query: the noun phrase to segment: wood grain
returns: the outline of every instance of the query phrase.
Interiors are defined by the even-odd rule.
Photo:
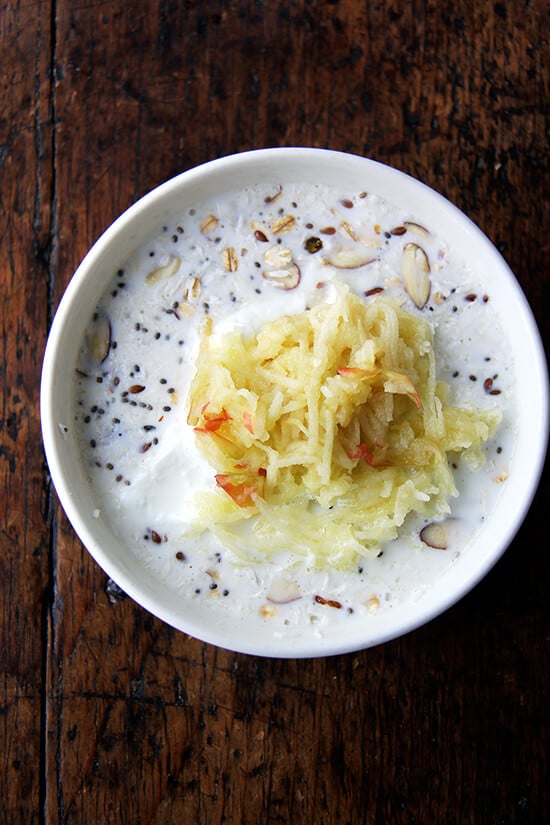
[[[220,155],[266,146],[311,145],[365,154],[423,179],[469,214],[499,248],[525,290],[548,347],[548,224],[549,10],[542,0],[513,3],[364,3],[351,0],[264,2],[260,0],[137,0],[12,2],[0,7],[0,273],[2,292],[0,467],[0,604],[3,682],[0,709],[0,821],[4,823],[236,824],[279,823],[503,824],[539,825],[550,820],[548,758],[548,560],[543,516],[550,488],[546,471],[530,514],[500,564],[465,598],[438,619],[400,639],[358,654],[314,660],[271,660],[222,651],[174,631],[115,590],[80,543],[56,503],[41,450],[39,398],[41,360],[49,323],[68,281],[87,250],[113,219],[144,193],[176,173]]]
[[[50,513],[48,484],[42,454],[38,401],[38,389],[44,340],[48,326],[53,178],[51,147],[52,143],[50,64],[51,58],[48,10],[1,9],[1,31],[2,77],[0,81],[0,209],[1,213],[0,272],[2,314],[0,391],[2,407],[0,426],[0,575],[1,697],[0,794],[5,822],[38,822],[38,807],[43,791],[43,718],[45,702],[45,666],[47,654],[48,599],[53,583],[49,554],[54,528]]]

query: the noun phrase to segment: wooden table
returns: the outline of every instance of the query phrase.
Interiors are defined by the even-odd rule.
[[[400,639],[363,652],[325,659],[281,661],[236,654],[208,646],[168,627],[128,599],[110,596],[106,577],[74,535],[56,501],[42,451],[39,415],[39,378],[48,327],[63,290],[84,253],[110,222],[136,199],[172,175],[211,158],[246,149],[282,145],[313,145],[368,155],[421,178],[462,207],[500,249],[524,288],[545,339],[549,343],[549,16],[547,2],[399,2],[216,0],[97,0],[11,0],[0,5],[0,274],[2,290],[0,476],[2,487],[0,577],[1,664],[0,713],[0,823],[256,824],[261,823],[479,825],[550,823],[548,541],[545,524],[549,487],[547,471],[529,515],[509,550],[482,583],[443,616]]]

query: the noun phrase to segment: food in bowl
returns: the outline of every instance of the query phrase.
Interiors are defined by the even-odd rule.
[[[64,438],[71,440],[88,484],[87,530],[96,521],[124,549],[124,570],[113,569],[114,578],[133,595],[149,580],[172,607],[143,600],[152,610],[188,632],[235,649],[277,655],[319,655],[373,644],[419,622],[453,600],[446,588],[465,558],[470,583],[475,579],[477,540],[500,502],[516,454],[518,437],[517,364],[492,276],[487,277],[476,257],[444,235],[438,215],[393,198],[394,170],[387,186],[370,188],[368,171],[381,168],[359,158],[350,160],[366,175],[329,173],[327,184],[313,180],[313,167],[298,176],[300,153],[319,164],[351,159],[320,150],[266,150],[271,159],[293,156],[299,164],[291,173],[276,163],[255,180],[232,176],[174,199],[114,260],[82,330],[72,381],[72,420],[58,422]]]
[[[278,183],[246,186],[204,203],[195,202],[145,243],[113,278],[84,336],[76,376],[77,434],[99,505],[121,538],[156,575],[167,576],[186,600],[207,600],[215,611],[245,610],[259,621],[271,614],[274,628],[333,620],[334,605],[355,616],[393,604],[398,592],[388,581],[382,594],[373,583],[385,565],[408,568],[407,555],[438,556],[432,566],[442,567],[442,555],[421,541],[423,527],[452,513],[454,534],[444,565],[458,552],[473,525],[483,523],[490,497],[467,514],[448,503],[465,485],[498,487],[506,475],[510,454],[505,430],[494,434],[511,401],[509,361],[488,294],[477,292],[473,275],[432,231],[379,197],[357,189]],[[419,255],[424,290],[418,298],[407,283],[409,246]],[[490,328],[481,341],[472,341],[473,329]],[[436,360],[448,383],[437,382]],[[464,465],[474,460],[478,476]]]

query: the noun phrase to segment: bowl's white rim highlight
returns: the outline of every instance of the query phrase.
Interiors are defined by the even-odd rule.
[[[63,509],[80,540],[101,568],[136,602],[163,621],[193,637],[236,652],[280,658],[306,658],[346,653],[370,647],[404,635],[432,620],[461,599],[483,579],[513,541],[530,508],[539,483],[548,445],[549,395],[548,370],[544,350],[532,311],[520,286],[504,259],[477,225],[439,193],[405,173],[374,160],[331,150],[292,147],[254,150],[219,158],[188,170],[158,186],[123,212],[93,245],[71,278],[55,313],[44,354],[40,393],[40,408],[43,443],[54,488]],[[514,482],[504,489],[497,509],[507,517],[492,520],[490,536],[477,558],[470,552],[461,560],[460,579],[454,567],[442,577],[442,588],[433,587],[416,602],[393,608],[368,626],[356,622],[344,638],[328,631],[325,636],[315,636],[311,633],[274,639],[266,622],[265,634],[251,633],[244,622],[229,623],[211,619],[193,605],[187,612],[179,610],[175,598],[160,581],[152,580],[133,562],[129,552],[115,555],[109,549],[117,544],[106,527],[83,506],[83,476],[75,462],[67,462],[70,440],[63,431],[59,388],[71,380],[74,364],[64,356],[69,346],[82,332],[86,315],[100,298],[108,279],[118,266],[116,257],[138,246],[141,226],[150,225],[149,213],[169,217],[172,202],[184,192],[199,193],[201,198],[214,193],[221,178],[225,189],[262,178],[277,180],[293,172],[307,182],[318,182],[321,169],[327,169],[327,177],[335,177],[335,167],[342,178],[369,180],[367,188],[392,201],[392,192],[399,192],[411,213],[423,217],[429,212],[433,221],[446,225],[449,235],[474,242],[477,254],[485,265],[495,267],[507,299],[502,301],[503,325],[517,342],[513,350],[523,352],[529,372],[518,377],[529,392],[529,404],[520,404],[523,421],[513,462]],[[95,272],[101,273],[95,281],[90,274]],[[83,308],[82,291],[88,299]]]

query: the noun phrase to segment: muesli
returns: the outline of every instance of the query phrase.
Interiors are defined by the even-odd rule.
[[[505,340],[473,261],[468,261],[414,216],[374,194],[327,187],[277,183],[249,186],[185,208],[143,244],[113,278],[84,335],[75,378],[75,421],[83,458],[93,488],[95,513],[105,516],[136,558],[186,599],[208,603],[212,610],[255,617],[276,633],[291,633],[306,622],[319,629],[328,622],[348,621],[420,596],[463,551],[489,511],[507,474],[513,443],[513,374]],[[251,342],[286,316],[298,323],[345,299],[366,306],[391,306],[393,315],[416,319],[427,335],[423,345],[433,353],[434,378],[447,388],[439,401],[484,424],[472,442],[444,453],[450,481],[446,490],[415,487],[419,507],[406,507],[396,532],[374,534],[352,553],[333,552],[338,538],[327,529],[342,499],[320,496],[305,503],[303,513],[314,511],[306,529],[297,509],[282,511],[264,512],[263,482],[273,470],[260,462],[254,470],[260,482],[239,501],[238,483],[199,442],[217,442],[229,433],[236,418],[234,409],[197,392],[197,369],[206,340],[217,340],[219,349],[237,340]],[[422,406],[406,368],[378,370],[376,377],[356,361],[336,367],[336,380],[346,388],[371,380],[375,391],[418,410]],[[389,477],[397,461],[395,451],[358,436],[354,443],[342,441],[341,464],[355,467]],[[240,432],[252,440],[259,431],[255,410],[239,409]],[[230,471],[247,473],[240,453]],[[305,531],[310,538],[285,541]],[[289,336],[297,334],[291,319]]]

